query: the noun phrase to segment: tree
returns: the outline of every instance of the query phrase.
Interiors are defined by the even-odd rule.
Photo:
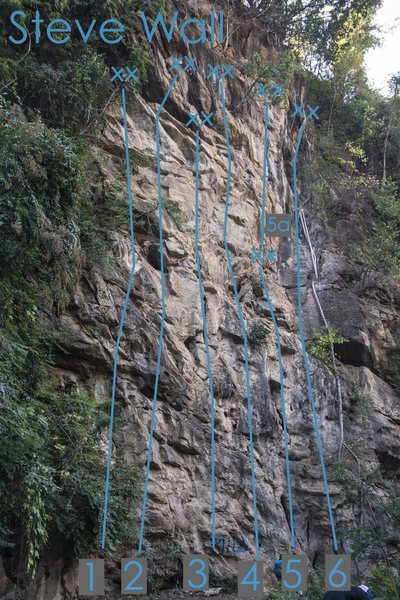
[[[393,75],[389,81],[389,88],[391,92],[392,96],[389,103],[389,110],[388,121],[386,130],[386,134],[384,143],[383,166],[383,170],[382,181],[385,182],[387,178],[387,157],[389,145],[390,136],[394,125],[395,117],[399,115],[400,109],[399,95],[400,91],[400,73],[396,74],[398,75]]]

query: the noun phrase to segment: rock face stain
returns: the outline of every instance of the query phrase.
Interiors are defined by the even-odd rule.
[[[225,548],[240,546],[240,559],[255,557],[243,341],[223,245],[226,173],[226,152],[217,92],[200,67],[199,73],[181,77],[161,117],[161,163],[164,216],[166,291],[166,318],[145,535],[151,546],[158,547],[172,539],[185,553],[209,553],[211,536],[210,455],[210,401],[196,268],[194,237],[194,141],[192,133],[184,128],[185,111],[216,111],[215,128],[202,131],[200,166],[200,244],[216,408],[216,531]],[[256,473],[262,559],[270,566],[279,554],[290,550],[290,538],[276,339],[251,252],[259,240],[263,157],[263,105],[250,99],[243,110],[232,114],[241,84],[240,79],[225,83],[233,163],[228,235],[234,270],[248,331],[261,323],[269,332],[261,345],[250,344],[250,369]],[[400,423],[399,399],[380,376],[385,349],[381,341],[390,346],[396,312],[374,300],[357,296],[338,274],[346,267],[339,245],[324,251],[318,220],[310,210],[310,235],[318,237],[317,255],[321,272],[322,301],[330,320],[351,343],[343,352],[340,375],[344,400],[345,435],[361,453],[364,464],[386,463],[391,473],[398,468],[397,448]],[[145,469],[161,310],[161,293],[157,233],[157,183],[154,165],[141,166],[133,177],[133,202],[138,212],[148,215],[137,224],[137,268],[122,338],[118,372],[117,400],[124,408],[124,425],[118,444],[123,446],[126,461]],[[331,546],[329,523],[299,342],[295,296],[294,239],[277,242],[278,262],[264,269],[282,337],[282,341],[296,534],[299,547],[314,561]],[[116,336],[131,264],[129,229],[109,232],[109,248],[114,260],[111,266],[86,269],[57,325],[68,334],[67,354],[59,357],[58,372],[60,378],[94,390],[100,402],[107,400]],[[293,156],[294,144],[285,107],[271,107],[267,212],[293,212],[293,201],[287,158]],[[149,100],[154,86],[156,98],[168,87],[168,59],[156,48],[157,59],[145,96],[129,94],[129,148],[151,157],[155,156],[155,105]],[[340,435],[334,375],[325,365],[310,356],[312,377],[327,466],[336,462]],[[119,107],[114,106],[99,142],[99,151],[110,158],[103,177],[111,179],[116,175],[111,162],[123,152],[123,133]],[[304,239],[301,248],[304,319],[308,334],[321,324],[309,283],[313,265]],[[58,566],[52,570],[52,584],[37,590],[35,598],[49,600],[68,598],[75,578]],[[354,516],[335,485],[330,485],[333,509],[339,531],[353,524]],[[360,418],[352,409],[349,395],[354,382],[364,387],[372,398],[366,417]],[[217,546],[222,570],[236,570],[237,552],[224,552]],[[165,563],[165,581],[173,579],[173,567]],[[196,50],[199,63],[206,62],[201,50]],[[117,584],[108,577],[109,593]]]

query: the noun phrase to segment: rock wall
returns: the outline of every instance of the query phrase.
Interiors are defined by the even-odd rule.
[[[254,558],[253,518],[243,339],[223,244],[227,157],[217,83],[205,77],[207,62],[217,62],[219,49],[197,51],[198,72],[182,75],[161,116],[161,166],[164,203],[163,228],[165,239],[166,317],[145,533],[146,543],[153,548],[173,541],[185,552],[209,553],[211,534],[210,457],[210,400],[194,244],[195,208],[195,133],[186,127],[187,111],[213,113],[214,128],[201,129],[200,178],[200,247],[216,406],[216,537],[225,540],[225,556],[214,559],[218,571],[234,570],[243,535],[249,544],[240,550],[241,558]],[[250,98],[235,112],[246,85],[237,70],[235,80],[225,80],[233,163],[228,229],[229,246],[247,330],[261,324],[270,331],[262,345],[249,344],[249,359],[259,520],[263,557],[269,568],[279,553],[289,551],[290,543],[277,346],[270,315],[259,278],[257,264],[251,264],[251,249],[259,247],[263,152],[263,103]],[[395,344],[392,335],[397,317],[395,309],[375,299],[361,296],[340,275],[349,265],[335,239],[328,245],[312,204],[305,207],[316,248],[320,277],[317,285],[326,317],[348,339],[340,372],[344,403],[345,438],[365,465],[380,464],[398,473],[400,464],[397,449],[400,421],[399,399],[381,377],[386,351]],[[123,447],[126,460],[144,472],[148,444],[161,314],[161,282],[158,233],[156,169],[153,164],[139,167],[131,183],[136,213],[146,213],[136,231],[136,269],[119,356],[117,402],[123,411],[123,434],[115,443]],[[281,333],[297,542],[315,565],[325,552],[332,550],[330,529],[299,340],[296,298],[294,237],[275,243],[279,262],[264,269]],[[57,369],[62,385],[93,389],[100,403],[109,398],[113,359],[119,321],[132,262],[128,229],[109,232],[111,263],[85,269],[70,302],[57,321],[57,328],[67,334],[66,353],[59,356]],[[173,44],[167,50],[159,39],[155,45],[154,68],[144,95],[129,93],[129,145],[138,154],[155,157],[155,113],[171,79],[167,59],[170,54],[185,54],[188,50]],[[271,107],[267,211],[293,213],[291,166],[298,130],[292,124],[287,105]],[[310,357],[313,386],[327,465],[337,460],[340,436],[335,377],[323,363]],[[95,150],[105,191],[116,181],[124,143],[121,111],[117,102],[109,115],[107,126]],[[312,262],[306,240],[301,237],[301,256],[303,308],[307,336],[322,323],[311,289]],[[339,535],[357,516],[334,485],[329,486]],[[373,398],[363,415],[353,408],[348,395],[355,381]],[[70,597],[74,583],[55,590],[51,587],[33,597],[55,599]],[[230,48],[222,63],[233,59]]]

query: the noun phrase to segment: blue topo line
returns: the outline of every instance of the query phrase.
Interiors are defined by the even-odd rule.
[[[268,140],[269,138],[268,134],[269,112],[269,105],[268,100],[266,103],[264,119],[264,149],[263,172],[262,204],[261,229],[261,245],[263,246],[265,242],[265,220],[266,198],[267,177],[268,165]]]
[[[199,250],[199,161],[200,141],[199,130],[196,131],[196,176],[195,199],[195,248],[201,305],[203,325],[203,331],[206,353],[209,384],[211,403],[211,493],[212,515],[212,548],[216,551],[215,544],[215,401],[213,387],[213,379],[211,365],[208,333],[203,286],[201,271],[201,260]]]
[[[283,368],[281,346],[281,339],[273,305],[269,295],[267,286],[262,268],[259,265],[259,273],[267,302],[269,307],[277,340],[278,357],[280,381],[280,389],[282,416],[284,435],[286,473],[288,492],[291,539],[291,544],[292,548],[296,548],[293,506],[289,457],[288,436],[286,414]]]
[[[142,553],[143,540],[147,502],[151,456],[152,456],[152,447],[154,430],[159,380],[161,365],[163,338],[165,319],[165,281],[164,266],[163,243],[162,218],[162,213],[163,209],[162,204],[161,173],[160,144],[160,136],[159,117],[170,94],[179,76],[177,73],[173,79],[156,113],[156,137],[158,200],[159,224],[160,262],[162,302],[162,313],[159,340],[155,384],[153,399],[151,420],[150,433],[150,438],[147,457],[144,491],[138,549],[138,555]]]
[[[252,420],[252,412],[250,386],[248,348],[248,341],[245,324],[242,311],[235,278],[230,256],[227,237],[227,230],[231,182],[232,160],[226,109],[223,83],[220,81],[220,92],[223,115],[225,137],[228,157],[228,169],[226,193],[226,200],[224,222],[224,245],[235,297],[240,322],[244,341],[245,373],[246,371],[246,389],[248,418],[251,466],[252,476],[252,486],[253,502],[256,555],[256,559],[259,560],[259,543],[258,522],[256,489],[255,465],[253,441]]]
[[[299,222],[297,176],[297,163],[298,155],[305,129],[307,121],[311,115],[308,115],[301,127],[294,157],[293,173],[294,181],[294,201],[295,223],[295,238],[296,260],[297,282],[298,312],[299,326],[299,330],[306,375],[308,393],[312,409],[317,444],[320,460],[330,521],[333,539],[334,548],[336,552],[338,548],[335,527],[331,503],[329,488],[325,466],[322,444],[319,428],[310,372],[308,359],[303,330],[301,291],[300,258],[299,239]]]
[[[129,152],[129,139],[127,122],[126,91],[122,86],[122,99],[124,126],[125,149],[126,157],[126,169],[129,207],[130,229],[132,260],[132,266],[120,323],[114,356],[114,360],[110,417],[107,465],[104,502],[102,535],[101,548],[105,549],[108,509],[112,446],[113,432],[115,405],[117,374],[119,354],[119,350],[129,299],[132,287],[136,264],[135,255],[134,225],[133,216],[133,205],[131,183],[131,172]]]
[[[281,347],[281,339],[273,305],[270,298],[267,285],[262,268],[259,265],[259,274],[271,315],[277,340],[278,360],[279,364],[280,384],[280,390],[284,436],[285,453],[286,473],[288,492],[291,539],[291,546],[295,549],[295,533],[292,494],[289,455],[288,439],[285,396],[282,358]],[[265,212],[266,196],[268,173],[267,167],[268,163],[268,152],[269,138],[268,129],[269,105],[266,101],[265,116],[264,121],[265,125],[264,132],[264,154],[263,177],[262,206],[261,247],[265,242]]]

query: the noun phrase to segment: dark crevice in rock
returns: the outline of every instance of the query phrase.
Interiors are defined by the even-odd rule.
[[[335,346],[335,353],[342,363],[358,367],[364,366],[373,370],[374,363],[372,355],[366,345],[359,341],[353,340],[348,341]]]
[[[148,398],[152,399],[154,394],[154,387],[146,383],[140,390],[141,393]]]
[[[382,469],[386,476],[400,476],[400,458],[393,455],[386,451],[376,451],[376,454]]]

